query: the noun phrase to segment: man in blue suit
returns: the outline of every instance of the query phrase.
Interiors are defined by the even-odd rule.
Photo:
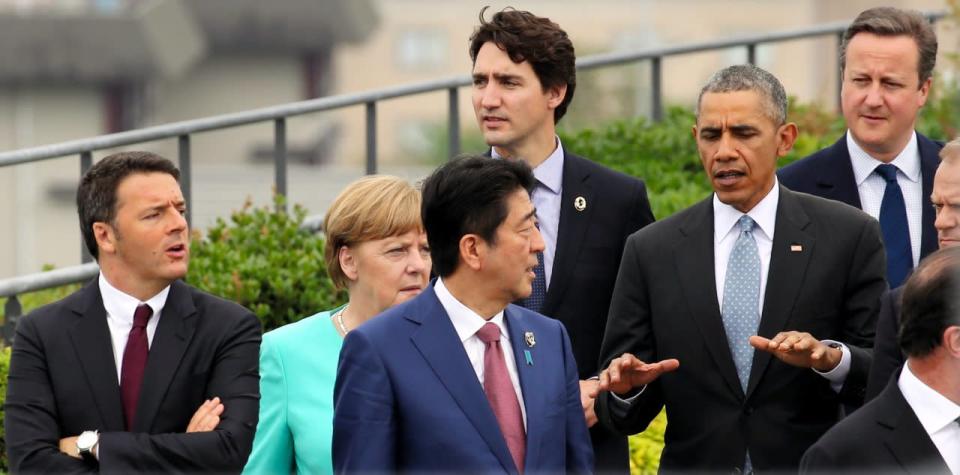
[[[417,298],[392,308],[349,333],[343,343],[334,394],[333,465],[337,473],[372,472],[473,472],[528,473],[591,472],[594,458],[580,401],[577,370],[566,330],[561,323],[511,303],[530,295],[539,253],[544,247],[529,194],[536,181],[528,165],[521,161],[494,160],[481,156],[468,156],[453,161],[436,170],[424,183],[422,215],[438,279]]]
[[[938,162],[937,155],[942,145],[915,132],[917,117],[928,96],[937,54],[937,38],[930,23],[920,13],[881,6],[862,12],[846,30],[841,49],[842,86],[841,105],[848,129],[848,133],[833,145],[782,169],[778,173],[781,183],[791,189],[843,202],[861,209],[880,221],[887,255],[888,281],[891,288],[899,286],[907,274],[923,257],[937,249],[937,235],[934,225],[934,210],[929,199]]]

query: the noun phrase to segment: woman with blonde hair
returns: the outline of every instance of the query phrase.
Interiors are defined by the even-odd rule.
[[[405,181],[396,177],[375,175],[362,178],[348,185],[332,204],[325,217],[324,230],[326,235],[325,258],[328,271],[336,286],[347,289],[349,302],[338,308],[321,312],[263,335],[260,360],[261,390],[259,421],[251,454],[243,473],[282,473],[321,474],[332,473],[331,447],[332,441],[333,391],[340,348],[346,333],[387,308],[410,299],[419,294],[427,286],[431,264],[429,250],[420,217],[420,192]]]

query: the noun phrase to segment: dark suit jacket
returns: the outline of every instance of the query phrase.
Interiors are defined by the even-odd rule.
[[[334,397],[333,466],[337,473],[447,472],[452,473],[518,473],[490,405],[454,327],[431,286],[418,297],[390,309],[347,334],[341,351]],[[509,305],[504,312],[515,357],[527,420],[525,473],[589,473],[593,467],[592,452],[580,401],[577,374],[566,331],[561,324],[518,306]],[[534,332],[535,345],[527,345],[524,333]],[[530,352],[529,363],[524,352]]]
[[[173,283],[151,344],[133,432],[125,432],[120,392],[106,314],[96,279],[82,289],[60,301],[41,308],[20,320],[12,351],[6,405],[6,443],[12,472],[70,473],[92,471],[120,473],[155,472],[240,472],[250,451],[258,414],[258,358],[261,329],[258,319],[247,309],[177,281]],[[86,430],[100,430],[99,467],[58,452],[58,439],[77,435]],[[212,432],[183,434],[192,415],[206,399],[218,396],[226,407],[218,427]]]
[[[625,242],[629,235],[654,221],[643,181],[611,170],[565,150],[560,215],[556,250],[550,284],[541,313],[562,321],[569,333],[581,380],[597,375],[601,344],[606,327],[608,309]],[[629,458],[626,438],[597,425],[590,430],[595,452],[596,472],[629,473]],[[573,204],[577,197],[583,197],[588,205],[581,212]]]
[[[781,188],[768,276],[758,334],[770,338],[784,330],[806,331],[817,338],[843,341],[852,351],[852,365],[841,394],[836,393],[825,378],[811,370],[789,366],[764,351],[755,351],[746,394],[741,387],[725,335],[716,291],[712,197],[666,219],[642,229],[629,238],[614,293],[602,353],[608,361],[628,351],[647,363],[675,357],[681,362],[678,370],[664,375],[644,389],[626,412],[611,410],[611,394],[602,394],[598,400],[600,422],[625,433],[642,432],[665,404],[668,421],[660,469],[693,471],[712,470],[730,471],[742,466],[748,448],[755,470],[795,470],[804,451],[836,421],[841,401],[862,400],[880,295],[885,289],[885,260],[878,223],[860,211],[846,205]]]
[[[862,208],[849,153],[846,142],[846,136],[843,136],[833,145],[778,170],[778,177],[782,185],[793,190],[843,202],[858,208]],[[917,133],[917,141],[920,154],[922,189],[922,222],[920,256],[922,258],[938,249],[937,233],[934,227],[935,214],[930,201],[934,176],[940,160],[938,155],[943,144],[929,139],[921,134]]]
[[[870,400],[877,396],[883,391],[890,379],[906,361],[898,343],[901,302],[903,285],[886,293],[882,296],[873,351],[873,359],[868,379],[865,399]]]
[[[827,431],[821,439],[807,450],[801,462],[801,473],[897,473],[950,474],[949,469],[934,444],[900,391],[897,378],[892,378],[877,398],[871,401]]]

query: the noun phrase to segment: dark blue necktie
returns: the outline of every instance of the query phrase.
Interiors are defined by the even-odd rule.
[[[545,300],[546,292],[546,284],[543,252],[537,252],[538,264],[534,267],[535,278],[532,284],[532,291],[529,297],[523,300],[521,305],[536,312],[540,312]]]
[[[897,170],[896,166],[889,164],[878,165],[875,171],[887,182],[882,200],[879,219],[887,256],[887,275],[889,286],[893,288],[900,286],[913,266],[912,251],[904,198],[900,187],[897,181]]]

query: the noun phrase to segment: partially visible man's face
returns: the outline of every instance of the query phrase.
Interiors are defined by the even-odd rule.
[[[545,246],[542,236],[536,225],[535,209],[526,190],[519,188],[506,200],[508,212],[507,216],[497,229],[495,243],[486,243],[486,253],[482,265],[488,279],[499,283],[504,303],[528,297],[532,291],[532,283],[535,277],[534,269],[538,263],[537,253],[542,252]]]
[[[856,142],[875,158],[888,162],[895,158],[910,140],[920,108],[925,104],[931,83],[929,79],[920,85],[918,74],[919,52],[917,43],[910,36],[880,36],[869,33],[859,33],[848,42],[841,94],[842,111],[848,127]]]
[[[189,253],[188,227],[185,218],[185,202],[178,183],[171,175],[164,173],[135,173],[122,180],[117,189],[117,209],[114,224],[114,245],[108,254],[115,260],[118,279],[130,279],[134,286],[149,286],[161,289],[175,280],[184,277],[187,272]],[[100,248],[101,259],[105,258],[105,249]]]
[[[796,127],[792,124],[786,124],[778,127],[765,111],[762,94],[755,91],[736,91],[719,93],[706,93],[702,96],[699,108],[699,117],[693,130],[702,164],[720,201],[746,213],[756,205],[773,188],[777,158],[789,152],[796,137]]]
[[[938,233],[938,241],[940,248],[960,245],[960,163],[943,161],[939,166],[934,178],[931,201],[936,210],[935,227]]]
[[[473,68],[473,88],[472,101],[477,121],[486,142],[489,146],[503,148],[509,153],[523,146],[531,137],[547,134],[554,135],[554,110],[562,101],[564,95],[554,88],[545,90],[529,62],[514,63],[505,51],[492,42],[487,42],[479,50]]]

